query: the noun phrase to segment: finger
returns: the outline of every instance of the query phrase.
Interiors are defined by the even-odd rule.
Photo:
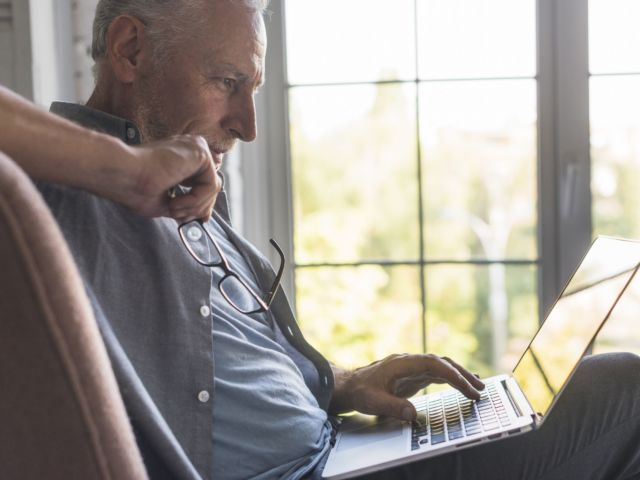
[[[202,220],[206,221],[210,219],[217,196],[213,196],[212,198],[206,197],[199,199],[195,197],[187,198],[190,194],[181,198],[179,202],[177,198],[170,207],[171,213],[173,217],[190,215]]]
[[[363,408],[355,408],[362,413],[377,415],[387,416],[410,422],[415,420],[417,416],[416,410],[412,403],[405,399],[397,397],[382,390],[376,390],[369,395],[367,399],[367,405]]]
[[[443,357],[443,359],[449,363],[461,373],[471,384],[475,388],[481,390],[485,389],[485,384],[481,381],[477,375],[472,373],[448,357]]]
[[[184,195],[170,200],[170,209],[175,210],[190,211],[195,214],[197,212],[203,211],[207,207],[211,208],[215,202],[217,196],[214,192],[192,191]]]
[[[216,176],[216,182],[212,185],[208,183],[198,183],[192,184],[190,191],[186,194],[171,200],[170,208],[177,214],[183,214],[187,212],[205,221],[209,219],[217,198],[218,194],[221,189],[221,180]]]
[[[406,398],[412,396],[420,390],[434,383],[439,384],[444,382],[440,379],[427,374],[424,374],[396,379],[394,391],[395,395]]]
[[[177,223],[181,225],[184,224],[188,223],[197,219],[197,217],[192,215],[186,215],[184,216],[173,216]]]
[[[474,387],[471,384],[463,375],[463,374],[456,369],[447,362],[442,359],[434,371],[434,375],[438,375],[435,370],[437,369],[441,372],[439,375],[444,381],[461,392],[467,397],[474,400],[480,400],[480,392]]]
[[[188,218],[192,220],[199,219],[204,221],[209,219],[209,215],[206,208],[205,209],[199,208],[196,206],[186,205],[188,206],[175,207],[171,206],[169,210],[169,216],[175,219],[184,223],[184,219]]]
[[[199,135],[194,135],[193,137],[198,145],[205,151],[209,153],[209,157],[211,156],[210,154],[210,150],[208,144],[206,140],[203,136]]]
[[[208,145],[204,137],[200,136],[185,135],[179,138],[184,146],[184,150],[181,153],[182,160],[179,165],[183,167],[183,177],[179,183],[187,185],[202,183],[213,185],[218,181],[215,166]]]
[[[413,375],[426,374],[439,378],[460,391],[469,398],[474,399],[480,399],[480,394],[462,374],[448,362],[435,355],[428,354],[422,355],[411,355],[399,358],[394,361],[393,375],[396,379]]]

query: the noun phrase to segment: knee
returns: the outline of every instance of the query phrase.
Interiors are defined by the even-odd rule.
[[[615,352],[588,356],[582,360],[576,373],[578,375],[588,382],[596,382],[599,386],[608,383],[619,388],[623,385],[631,386],[635,388],[640,388],[640,356],[627,352]]]

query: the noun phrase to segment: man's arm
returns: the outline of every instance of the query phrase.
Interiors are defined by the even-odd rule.
[[[0,86],[0,149],[9,155],[33,178],[83,189],[125,205],[137,213],[146,216],[171,216],[180,220],[199,218],[208,219],[221,186],[209,149],[203,138],[192,136],[182,136],[133,148],[116,138],[86,129],[40,109],[4,87]],[[166,193],[169,188],[179,183],[192,186],[190,193],[170,200]]]
[[[484,384],[473,374],[448,358],[429,354],[423,355],[392,355],[364,367],[351,371],[346,370],[332,364],[335,386],[329,409],[329,413],[336,414],[357,411],[368,414],[389,416],[412,422],[416,417],[415,407],[406,399],[431,383],[447,383],[460,391],[470,399],[479,399],[479,391],[484,388]]]

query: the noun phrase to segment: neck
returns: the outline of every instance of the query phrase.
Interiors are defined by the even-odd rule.
[[[98,78],[96,85],[86,105],[91,108],[135,122],[135,118],[131,109],[131,103],[129,98],[127,85],[118,85],[104,78]]]

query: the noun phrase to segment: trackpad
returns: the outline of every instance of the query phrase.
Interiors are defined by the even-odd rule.
[[[346,418],[340,429],[342,433],[337,446],[337,451],[342,451],[363,446],[394,439],[402,435],[403,431],[403,422],[392,418],[383,418],[371,416],[356,415],[351,417]]]

